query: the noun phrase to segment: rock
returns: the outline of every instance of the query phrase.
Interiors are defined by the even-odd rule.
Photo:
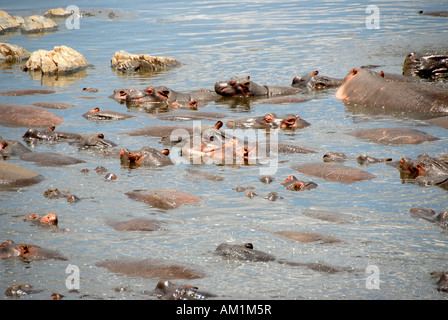
[[[31,55],[29,51],[22,47],[16,45],[5,43],[0,43],[0,60],[11,61],[20,61],[26,59],[28,59]]]
[[[32,16],[24,18],[24,22],[20,25],[21,32],[24,33],[35,33],[44,32],[55,31],[58,29],[58,25],[52,20],[49,18],[45,18],[44,16],[38,15],[32,15]]]
[[[158,57],[152,56],[145,54],[131,54],[124,51],[117,51],[111,59],[111,64],[112,68],[121,71],[149,71],[154,72],[167,70],[178,66],[182,63],[174,59],[166,57]]]
[[[61,7],[54,9],[50,9],[46,11],[44,15],[45,17],[54,18],[62,18],[67,17],[73,14],[73,12],[67,10]]]
[[[42,50],[33,51],[24,68],[24,71],[39,71],[44,74],[61,74],[75,72],[85,68],[89,65],[88,64],[84,56],[68,46],[55,46],[52,51]]]
[[[146,191],[135,191],[127,192],[126,195],[132,199],[144,202],[154,207],[164,209],[173,209],[185,204],[192,203],[198,203],[202,201],[199,198],[193,195],[186,192],[175,190],[164,190]]]
[[[61,117],[43,108],[36,106],[27,105],[10,103],[0,103],[0,123],[6,123],[10,125],[30,127],[47,127],[58,126],[65,120]]]
[[[19,29],[20,25],[17,21],[12,18],[7,12],[0,10],[0,34],[4,34],[6,32],[15,31]]]

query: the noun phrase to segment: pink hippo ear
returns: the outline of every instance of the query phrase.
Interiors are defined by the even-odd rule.
[[[355,68],[353,68],[350,70],[350,74],[355,75],[359,72],[359,70]]]
[[[385,74],[384,75],[384,71],[381,71],[379,74],[380,76],[384,78]]]
[[[318,75],[319,72],[317,70],[315,71],[314,71],[310,74],[313,75]]]
[[[90,110],[89,113],[98,113],[100,110],[98,106],[97,108]]]

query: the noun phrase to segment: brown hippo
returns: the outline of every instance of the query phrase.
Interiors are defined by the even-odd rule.
[[[9,96],[21,96],[25,95],[44,94],[51,94],[56,92],[57,91],[46,89],[24,89],[22,90],[14,90],[4,91],[0,92],[0,95]]]
[[[195,177],[206,180],[213,181],[223,181],[225,180],[223,177],[206,172],[202,170],[187,168],[186,171],[188,173],[194,177]]]
[[[284,182],[282,182],[282,185],[288,190],[295,191],[299,191],[310,190],[315,188],[319,185],[311,181],[309,182],[304,182],[297,179],[294,175],[290,175],[290,176],[286,178]]]
[[[443,116],[445,117],[439,117],[427,120],[425,121],[429,124],[433,126],[438,126],[443,128],[448,129],[448,116]]]
[[[170,134],[176,135],[176,131],[184,137],[187,137],[194,132],[192,126],[187,125],[171,124],[166,125],[159,125],[149,126],[122,132],[121,134],[133,136],[143,136],[160,137],[164,137],[172,135]]]
[[[437,214],[434,210],[425,208],[413,207],[415,208],[411,208],[409,212],[411,216],[418,218],[422,218],[423,219],[437,224],[441,227],[445,229],[448,228],[448,211],[444,210]]]
[[[250,76],[248,76],[243,78],[233,77],[228,81],[219,81],[215,83],[215,92],[220,95],[226,97],[269,97],[281,95],[292,95],[296,94],[300,92],[298,89],[284,86],[262,86],[255,83],[250,80]]]
[[[120,159],[122,165],[131,167],[131,168],[139,166],[162,167],[174,164],[169,156],[169,149],[165,149],[161,151],[156,150],[148,146],[144,146],[138,151],[131,152],[127,149],[123,149],[120,153]]]
[[[32,127],[50,127],[59,125],[63,123],[64,119],[57,115],[41,107],[21,104],[9,103],[0,103],[0,123],[4,123],[10,125]]]
[[[76,107],[76,105],[63,102],[49,101],[41,101],[37,102],[31,104],[33,105],[50,109],[67,109],[71,108]]]
[[[442,17],[448,17],[448,11],[426,11],[420,10],[418,13],[422,15],[426,15]]]
[[[173,209],[185,204],[194,203],[198,203],[202,201],[197,197],[187,192],[175,190],[163,189],[162,190],[146,191],[135,191],[127,192],[126,195],[132,199],[144,202],[154,207],[164,209]]]
[[[431,272],[431,276],[434,278],[438,278],[437,285],[437,290],[443,292],[448,292],[448,272]]]
[[[110,98],[112,98],[117,101],[121,103],[125,103],[126,101],[127,95],[129,94],[130,90],[131,89],[115,89],[113,95],[110,96]]]
[[[265,262],[276,261],[279,263],[288,265],[296,267],[304,267],[316,271],[327,273],[334,273],[341,272],[341,270],[335,268],[321,263],[310,263],[290,262],[282,260],[278,260],[273,256],[258,250],[254,249],[252,244],[248,243],[241,245],[231,245],[226,243],[222,243],[216,248],[215,253],[228,259],[233,259],[245,261],[261,262]]]
[[[343,241],[333,236],[329,236],[318,233],[312,232],[290,231],[278,231],[274,233],[280,235],[289,239],[295,240],[295,241],[307,243],[308,242],[317,242],[333,244],[334,243],[342,243]]]
[[[402,179],[406,182],[412,182],[422,186],[435,185],[439,186],[443,188],[448,188],[448,158],[444,156],[437,158],[432,158],[425,153],[421,153],[416,159],[402,158],[398,166],[398,170],[400,171]]]
[[[210,297],[216,297],[215,295],[207,292],[203,292],[199,291],[197,287],[194,287],[190,285],[177,285],[167,280],[160,280],[157,284],[153,294],[163,300],[203,300]]]
[[[15,297],[19,297],[23,295],[28,295],[41,292],[44,290],[35,290],[31,285],[27,284],[21,284],[19,285],[14,285],[10,286],[6,289],[5,294],[7,296]]]
[[[5,186],[17,187],[26,186],[38,183],[45,179],[43,176],[31,170],[4,161],[0,161],[0,187]]]
[[[31,152],[33,151],[29,149],[19,142],[15,140],[4,140],[0,135],[0,155],[4,157],[8,157],[21,156],[22,154]]]
[[[362,139],[368,140],[374,142],[385,144],[419,144],[424,142],[440,140],[439,138],[424,132],[416,129],[406,128],[375,128],[373,129],[363,129],[355,130],[350,132],[346,132],[346,134]]]
[[[343,79],[335,78],[319,75],[319,71],[317,70],[303,76],[296,76],[292,81],[291,87],[310,89],[308,90],[317,90],[329,88],[338,87],[343,83]]]
[[[157,114],[156,117],[161,120],[178,121],[200,120],[211,121],[216,121],[222,118],[228,118],[232,115],[220,112],[204,111],[200,111],[178,110]]]
[[[151,86],[144,89],[140,90],[131,89],[126,92],[125,100],[128,107],[137,107],[142,106],[147,104],[154,105],[160,104],[166,106],[168,103],[168,97],[169,89],[163,86],[159,87],[153,87]]]
[[[204,277],[205,273],[178,264],[152,259],[143,259],[121,258],[123,259],[111,260],[107,260],[96,263],[97,266],[105,268],[114,273],[122,274],[133,277],[174,279],[199,279]]]
[[[347,157],[344,153],[340,152],[329,152],[324,154],[323,159],[324,162],[344,162],[349,160],[353,158]],[[370,156],[366,154],[362,154],[356,158],[356,160],[359,164],[363,165],[367,165],[373,163],[384,162],[388,162],[393,160],[390,158],[377,158]]]
[[[25,220],[29,220],[37,224],[44,225],[48,225],[57,226],[58,222],[58,219],[56,215],[57,214],[51,213],[49,214],[48,214],[41,216],[37,214],[32,214],[25,216],[24,217]]]
[[[390,81],[386,80],[378,74],[362,69],[352,69],[345,78],[343,83],[336,92],[335,97],[348,104],[356,104],[393,111],[423,113],[430,113],[434,115],[443,115],[448,113],[448,90],[421,83]]]
[[[22,137],[25,141],[29,142],[44,141],[55,141],[74,140],[81,139],[81,134],[73,133],[69,132],[57,131],[55,126],[48,129],[42,129],[42,130],[34,128],[29,129]]]
[[[91,149],[89,148],[103,149],[111,147],[117,146],[115,143],[109,140],[105,139],[103,134],[101,133],[96,133],[92,134],[81,134],[80,138],[72,142],[68,142],[71,144],[77,145],[80,149]]]
[[[324,221],[331,222],[337,224],[350,224],[354,222],[352,221],[356,221],[359,220],[359,217],[351,215],[352,214],[346,214],[339,212],[330,211],[313,209],[304,209],[306,210],[302,210],[302,214],[308,217]]]
[[[337,163],[333,163],[309,163],[294,165],[290,167],[294,170],[300,172],[304,174],[332,181],[351,183],[366,180],[374,179],[376,176],[366,171],[359,169],[347,166]]]
[[[134,117],[133,115],[117,112],[106,110],[101,110],[97,106],[97,108],[91,110],[86,113],[85,112],[82,116],[88,120],[121,120]]]
[[[55,251],[41,248],[41,247],[25,244],[17,244],[11,240],[5,240],[0,246],[0,258],[15,258],[19,257],[28,260],[43,260],[47,259],[64,260],[68,260],[66,258]]]
[[[151,231],[164,230],[162,225],[159,221],[151,219],[141,218],[136,218],[131,220],[125,221],[108,221],[108,225],[118,231]]]
[[[263,116],[259,116],[241,119],[229,120],[226,124],[226,126],[233,129],[236,128],[266,129],[275,129],[277,128],[287,130],[285,129],[291,130],[300,129],[306,127],[310,125],[306,120],[301,119],[299,115],[295,115],[289,114],[284,116],[278,117],[275,113],[270,113]]]
[[[85,161],[77,158],[53,152],[28,152],[30,153],[25,153],[20,156],[20,159],[24,161],[34,162],[35,164],[43,166],[62,166],[83,163],[85,163]]]

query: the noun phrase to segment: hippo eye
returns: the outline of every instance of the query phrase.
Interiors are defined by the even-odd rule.
[[[229,82],[229,85],[233,87],[234,86],[236,85],[236,81],[232,80]]]
[[[250,81],[246,81],[243,85],[247,87],[250,86]]]
[[[154,92],[154,89],[151,87],[150,87],[146,89],[146,93],[151,94],[155,93]]]
[[[249,249],[253,249],[253,247],[252,243],[247,243],[243,245],[245,246],[244,247]]]

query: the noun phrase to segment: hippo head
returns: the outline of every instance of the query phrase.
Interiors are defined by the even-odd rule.
[[[120,102],[124,102],[126,100],[128,93],[129,95],[130,90],[128,89],[115,89],[114,91],[113,98],[118,101]]]
[[[263,87],[256,84],[250,80],[250,76],[248,76],[243,78],[233,77],[229,81],[225,82],[215,82],[215,92],[221,96],[230,97],[248,97],[261,94],[265,94],[267,91],[267,89]]]

